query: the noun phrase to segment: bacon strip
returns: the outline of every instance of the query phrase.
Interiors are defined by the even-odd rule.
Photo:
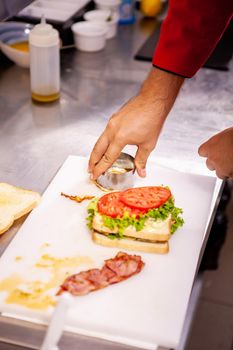
[[[84,201],[85,200],[90,200],[96,197],[94,196],[89,196],[87,195],[82,197],[70,195],[64,194],[66,193],[61,192],[61,196],[63,196],[77,202],[78,203],[80,203]]]
[[[119,252],[114,258],[106,260],[104,266],[100,269],[93,269],[75,274],[67,278],[61,286],[56,295],[59,295],[66,291],[70,292],[72,295],[77,296],[85,295],[91,292],[107,287],[108,285],[120,282],[140,272],[144,266],[144,262],[142,261],[140,256],[134,255],[128,255],[127,253]]]

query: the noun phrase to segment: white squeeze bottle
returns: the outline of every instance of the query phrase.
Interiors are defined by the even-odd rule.
[[[58,31],[53,28],[49,23],[48,25],[43,17],[41,23],[35,26],[31,31],[29,35],[30,61],[30,67],[31,89],[32,99],[39,102],[51,102],[59,99],[60,93],[60,65],[59,36]]]

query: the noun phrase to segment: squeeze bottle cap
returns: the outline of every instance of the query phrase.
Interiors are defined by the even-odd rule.
[[[45,17],[43,16],[42,15],[41,23],[36,25],[30,32],[29,35],[29,43],[36,46],[45,47],[56,45],[59,43],[59,38],[58,31],[53,28],[52,25],[46,23]]]

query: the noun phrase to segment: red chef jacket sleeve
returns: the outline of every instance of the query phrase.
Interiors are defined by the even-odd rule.
[[[186,77],[192,77],[203,64],[204,64],[216,45],[231,19],[233,12],[233,0],[169,0],[168,14],[162,26],[159,41],[156,47],[152,63],[156,67]]]

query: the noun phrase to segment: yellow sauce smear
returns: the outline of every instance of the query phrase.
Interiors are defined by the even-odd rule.
[[[25,52],[29,52],[29,45],[27,41],[23,42],[20,42],[8,45],[11,47],[18,50]]]
[[[66,257],[60,258],[54,257],[48,254],[43,254],[40,259],[35,265],[35,266],[40,268],[49,267],[55,270],[58,270],[63,269],[69,267],[73,268],[81,265],[82,264],[88,264],[93,263],[93,261],[90,257],[84,256],[70,257]]]
[[[16,287],[12,292],[10,292],[6,299],[6,303],[12,304],[16,304],[27,307],[28,308],[40,310],[46,310],[48,307],[55,306],[56,302],[54,298],[48,294],[45,294],[46,290],[47,289],[45,284],[39,282],[39,281],[35,281],[29,286],[28,287],[32,289],[28,291],[24,291]]]
[[[15,261],[19,261],[23,259],[22,256],[16,256],[15,259]]]
[[[31,281],[24,280],[19,274],[13,274],[0,282],[0,292],[8,292],[5,302],[11,304],[17,304],[31,309],[42,310],[46,310],[47,308],[55,306],[56,302],[55,298],[48,293],[53,288],[57,289],[62,284],[66,277],[74,273],[77,268],[78,267],[83,264],[93,265],[93,261],[90,257],[86,256],[67,257],[61,258],[54,257],[44,253],[35,265],[36,268],[48,270],[51,276],[47,282],[42,282],[37,280]]]

